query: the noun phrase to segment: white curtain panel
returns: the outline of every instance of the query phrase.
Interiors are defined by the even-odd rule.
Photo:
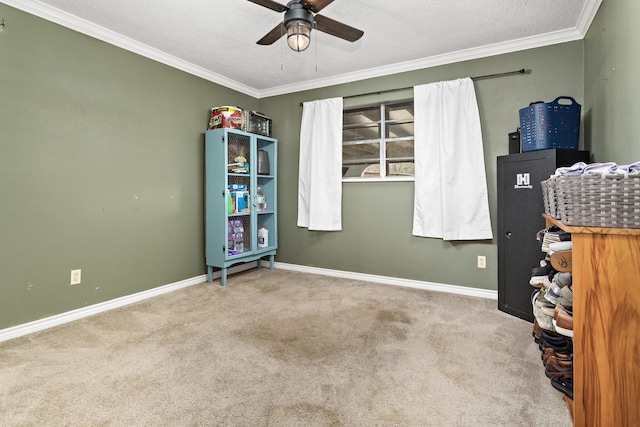
[[[343,98],[332,98],[303,103],[303,109],[300,138],[299,176],[298,189],[298,214],[297,225],[311,230],[326,231],[338,231],[342,229],[341,218],[342,183],[342,142]]]
[[[473,81],[469,77],[452,81],[438,82],[414,87],[415,161],[415,180],[413,236],[440,238],[444,240],[476,240],[493,239],[488,201],[481,126]]]

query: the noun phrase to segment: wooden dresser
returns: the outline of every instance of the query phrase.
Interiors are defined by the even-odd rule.
[[[626,229],[568,226],[544,214],[548,224],[555,224],[571,234],[573,244],[572,255],[574,338],[574,402],[568,402],[576,426],[613,427],[640,427],[640,229]]]

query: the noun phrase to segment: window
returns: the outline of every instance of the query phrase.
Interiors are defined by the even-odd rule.
[[[377,178],[413,179],[414,173],[414,111],[413,100],[400,102],[353,108],[344,110],[343,119],[342,163],[344,180],[360,178],[368,179]]]

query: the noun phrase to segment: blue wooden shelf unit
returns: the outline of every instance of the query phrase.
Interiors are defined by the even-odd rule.
[[[277,248],[277,139],[232,129],[224,128],[206,131],[205,140],[205,254],[208,282],[213,282],[213,272],[215,267],[221,269],[221,285],[227,286],[227,268],[236,264],[256,261],[260,269],[263,258],[269,257],[269,269],[274,269],[274,260]],[[258,232],[263,227],[268,231],[268,240],[264,242],[258,238]]]

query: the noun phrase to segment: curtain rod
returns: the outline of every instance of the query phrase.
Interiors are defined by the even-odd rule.
[[[531,69],[523,69],[518,70],[486,75],[471,77],[471,79],[475,81],[478,80],[493,78],[501,77],[518,74],[531,74]],[[412,85],[411,87],[407,87],[378,91],[359,94],[353,95],[344,96],[343,99],[346,99],[371,95],[378,95],[386,93],[394,92],[411,89],[414,87]],[[304,106],[302,102],[300,102],[300,106]]]

